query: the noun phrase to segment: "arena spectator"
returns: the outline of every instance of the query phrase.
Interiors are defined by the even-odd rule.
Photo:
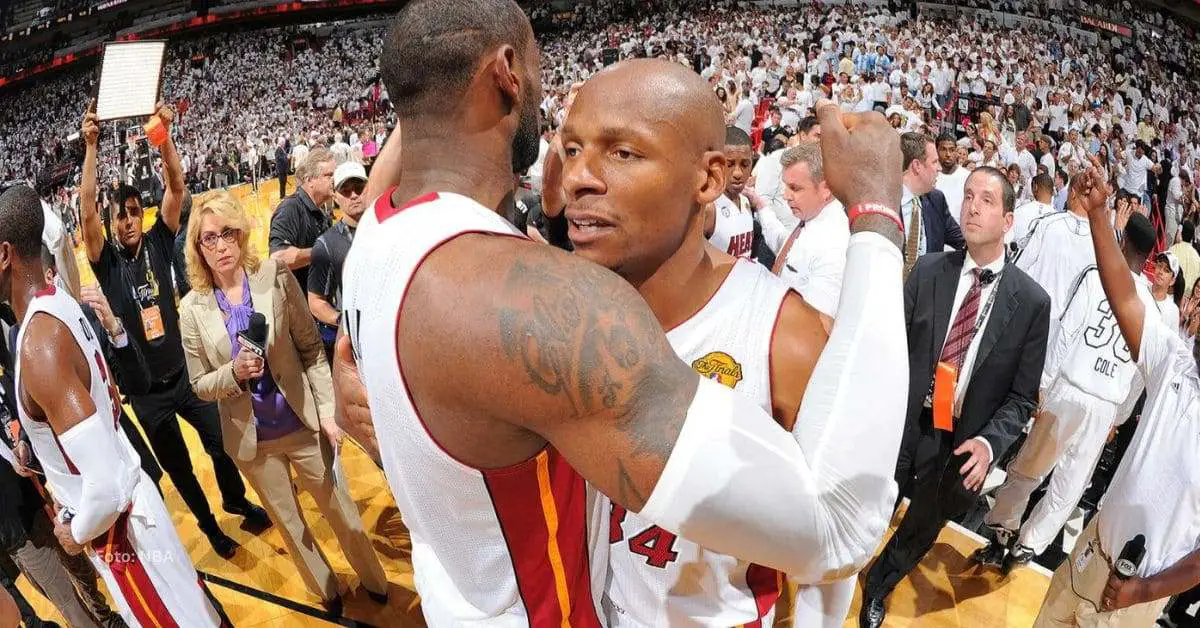
[[[307,302],[317,323],[327,356],[331,358],[333,345],[341,317],[340,294],[342,267],[353,240],[359,219],[366,208],[367,199],[362,196],[367,180],[366,172],[360,164],[349,162],[337,167],[334,177],[334,198],[344,217],[318,237],[314,245],[307,287]]]
[[[301,285],[307,286],[308,268],[311,262],[312,248],[318,237],[331,226],[331,219],[324,207],[332,199],[334,174],[337,159],[327,150],[319,148],[310,152],[296,173],[297,187],[295,192],[281,201],[272,214],[269,241],[271,258],[288,267]]]

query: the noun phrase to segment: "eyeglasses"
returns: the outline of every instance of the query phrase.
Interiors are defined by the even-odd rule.
[[[236,244],[242,233],[240,229],[226,228],[219,234],[212,232],[205,232],[200,237],[200,244],[205,248],[211,250],[216,249],[218,238],[229,244]]]
[[[347,197],[351,196],[352,194],[361,196],[365,190],[366,182],[356,179],[344,183],[338,190],[338,193]]]

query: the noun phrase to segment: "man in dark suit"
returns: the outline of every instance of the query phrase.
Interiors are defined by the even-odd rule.
[[[780,137],[786,141],[795,133],[789,128],[782,125],[782,114],[780,110],[777,106],[772,106],[770,110],[771,124],[763,129],[762,136],[763,155],[771,154],[772,140],[777,137]]]
[[[904,172],[901,208],[906,231],[905,255],[905,278],[909,274],[919,258],[925,254],[941,252],[947,244],[960,251],[966,246],[961,229],[949,212],[945,196],[934,188],[941,167],[933,139],[921,133],[910,132],[902,134],[901,139]]]
[[[966,247],[966,242],[959,224],[949,213],[947,201],[942,191],[935,188],[921,197],[923,225],[927,244],[927,253],[935,253],[943,251],[946,245],[958,251],[964,251]]]
[[[1036,282],[1004,259],[1004,235],[1012,227],[1015,195],[1004,174],[993,168],[979,168],[967,179],[962,215],[968,252],[934,253],[921,258],[906,281],[905,294],[906,317],[910,352],[910,384],[905,432],[895,476],[902,493],[912,496],[906,516],[867,576],[859,625],[874,628],[883,624],[885,598],[931,548],[946,521],[964,514],[977,498],[990,467],[1016,440],[1034,409],[1047,344],[1050,298]],[[946,430],[935,427],[931,405],[932,382],[940,361],[959,373],[946,413],[954,418]]]

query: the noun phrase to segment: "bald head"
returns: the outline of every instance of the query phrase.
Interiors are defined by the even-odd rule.
[[[723,108],[708,83],[692,70],[677,63],[659,59],[632,59],[613,65],[595,75],[581,88],[576,102],[586,100],[623,112],[627,118],[651,125],[667,125],[675,128],[685,141],[679,148],[689,148],[693,154],[721,150],[725,142],[725,125]]]

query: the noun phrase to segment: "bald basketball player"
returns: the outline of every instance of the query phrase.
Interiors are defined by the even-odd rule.
[[[841,118],[836,106],[821,107],[829,186],[853,212],[842,311],[812,376],[796,425],[829,426],[821,447],[808,453],[760,407],[679,361],[644,300],[621,278],[586,261],[528,241],[501,217],[513,195],[513,173],[532,165],[537,153],[540,59],[528,20],[512,0],[417,0],[399,12],[382,54],[382,71],[404,132],[403,179],[366,213],[343,273],[346,328],[369,396],[384,471],[412,535],[415,584],[430,624],[599,625],[593,573],[589,560],[586,480],[626,509],[712,549],[813,581],[854,572],[871,556],[889,518],[894,464],[907,384],[900,283],[899,141],[879,116]],[[703,158],[680,154],[693,170],[685,185],[659,193],[711,203],[724,189],[720,125],[699,139]],[[602,160],[641,163],[641,156],[615,143]]]
[[[562,180],[569,231],[577,255],[612,270],[635,287],[650,306],[677,354],[702,375],[740,392],[772,416],[785,429],[792,430],[806,386],[827,339],[819,314],[766,268],[721,250],[705,238],[705,213],[696,194],[663,194],[663,190],[686,190],[704,153],[705,125],[721,125],[719,103],[688,68],[661,60],[637,60],[620,63],[594,76],[580,91],[561,135],[564,154]],[[605,593],[608,625],[770,625],[782,578],[779,572],[705,549],[670,533],[619,506],[613,506],[609,537],[611,573]],[[837,585],[840,603],[815,612],[823,597],[819,591],[804,591],[799,626],[842,625],[853,595],[853,579]],[[606,161],[605,154],[618,145],[638,159]],[[724,163],[729,172],[731,147],[727,130]],[[819,448],[815,441],[802,443],[808,452]],[[580,226],[597,222],[602,228]]]

